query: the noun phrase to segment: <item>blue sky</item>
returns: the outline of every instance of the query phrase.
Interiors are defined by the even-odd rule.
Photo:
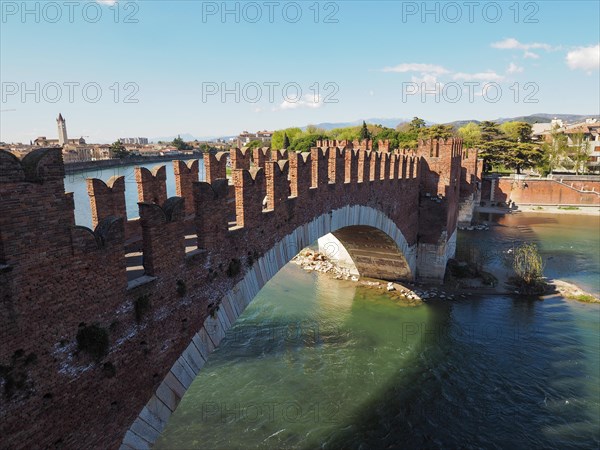
[[[324,122],[342,122],[366,118],[419,117],[438,122],[466,119],[489,119],[537,113],[599,114],[600,94],[599,53],[600,9],[598,1],[484,2],[402,2],[398,1],[282,2],[121,1],[75,2],[71,10],[62,2],[26,2],[30,13],[23,15],[23,2],[2,1],[0,75],[2,86],[0,140],[27,142],[39,135],[57,138],[55,119],[60,111],[66,117],[70,137],[87,136],[90,142],[110,142],[125,135],[154,137],[188,133],[198,137],[236,134],[243,130],[273,129]],[[233,13],[222,17],[223,5]],[[223,98],[222,87],[230,92]]]

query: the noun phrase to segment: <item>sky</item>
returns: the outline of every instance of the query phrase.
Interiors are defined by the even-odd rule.
[[[243,131],[271,130],[327,122],[344,122],[372,118],[411,118],[417,116],[433,122],[473,119],[482,120],[538,113],[600,115],[600,1],[483,2],[323,1],[206,2],[202,1],[1,1],[0,31],[0,141],[27,143],[38,136],[57,138],[56,118],[60,112],[66,118],[69,138],[84,136],[88,142],[107,143],[122,137],[158,137],[189,133],[196,137],[235,135]]]

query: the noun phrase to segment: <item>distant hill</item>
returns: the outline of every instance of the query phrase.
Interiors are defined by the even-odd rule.
[[[595,118],[600,121],[600,116],[592,115],[559,114],[536,113],[528,116],[520,116],[508,118],[499,118],[492,120],[497,123],[503,123],[511,121],[520,121],[532,124],[537,123],[547,123],[555,118],[560,119],[567,123],[573,123],[582,122],[589,118]],[[460,120],[446,123],[457,128],[461,127],[471,122],[477,123],[481,123],[481,121],[473,119],[471,120]]]
[[[600,121],[600,116],[593,115],[559,114],[537,113],[532,115],[492,119],[497,123],[502,123],[510,121],[521,121],[529,123],[546,123],[555,118],[561,119],[567,123],[572,123],[581,122],[588,118],[594,117]],[[413,119],[412,118],[374,118],[364,119],[369,124],[379,124],[391,128],[395,128],[400,124],[409,122]],[[358,119],[350,122],[328,122],[312,124],[318,128],[329,130],[346,127],[362,125],[363,119]],[[196,140],[203,141],[209,141],[219,139],[223,139],[228,140],[237,136],[209,136],[195,137],[187,132],[179,136],[185,141],[192,141]],[[471,122],[480,123],[481,120],[471,119],[469,120],[460,120],[444,123],[458,128]],[[159,141],[166,142],[170,142],[178,136],[155,137],[148,140],[155,143]],[[427,126],[434,125],[438,123],[424,119]],[[308,125],[301,127],[304,131]]]
[[[413,119],[412,118],[378,118],[358,119],[354,121],[350,122],[332,122],[334,123],[327,122],[323,123],[311,124],[318,128],[321,128],[327,130],[331,130],[336,128],[340,128],[356,126],[362,125],[363,120],[369,124],[378,124],[386,127],[393,128],[400,124],[409,122]],[[426,120],[427,126],[435,124],[435,123]],[[307,126],[301,127],[303,130],[307,128]]]

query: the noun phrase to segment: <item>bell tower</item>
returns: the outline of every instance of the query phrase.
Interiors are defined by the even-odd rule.
[[[62,114],[59,113],[59,115],[57,119],[58,135],[58,141],[59,145],[64,145],[68,143],[68,140],[66,126],[66,122],[64,118],[63,119]]]

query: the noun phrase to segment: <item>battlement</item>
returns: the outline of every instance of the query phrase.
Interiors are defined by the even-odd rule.
[[[167,199],[165,166],[135,169],[140,220],[126,220],[124,178],[114,177],[107,181],[87,179],[94,230],[75,225],[73,195],[64,191],[64,167],[60,149],[37,149],[22,160],[0,150],[0,323],[3,329],[0,364],[9,366],[18,352],[35,353],[38,361],[24,369],[25,384],[0,406],[0,432],[10,447],[34,445],[45,447],[61,442],[68,447],[118,447],[129,425],[158,388],[186,347],[215,306],[266,255],[292,235],[304,236],[292,244],[298,252],[310,237],[333,226],[332,212],[363,209],[355,216],[402,238],[406,249],[414,251],[423,235],[435,243],[454,232],[461,170],[476,156],[462,154],[462,141],[421,142],[416,150],[391,151],[379,142],[379,151],[372,150],[372,142],[322,141],[309,152],[299,153],[265,148],[243,149],[204,155],[205,181],[199,181],[199,161],[173,161],[176,196]],[[108,334],[109,348],[97,361],[78,348],[77,333],[85,325],[96,324]],[[424,204],[420,195],[426,189],[444,193],[444,202]],[[272,275],[262,261],[256,269],[261,287]],[[161,401],[173,409],[177,402],[164,396]]]

